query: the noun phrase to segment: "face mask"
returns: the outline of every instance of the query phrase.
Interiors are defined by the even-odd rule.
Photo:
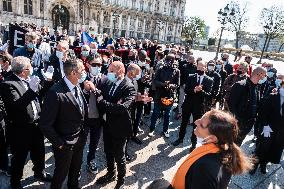
[[[199,147],[203,145],[203,142],[204,138],[197,137],[197,142],[196,147]]]
[[[141,71],[138,75],[137,74],[135,78],[132,78],[137,81],[138,80],[141,78]]]
[[[216,67],[219,71],[220,69],[221,71],[222,65],[216,65]]]
[[[97,52],[97,49],[91,49],[91,53],[94,54],[98,53]]]
[[[2,64],[0,64],[0,74],[2,71]]]
[[[199,75],[203,75],[204,73],[204,71],[198,70],[195,72]]]
[[[78,81],[79,83],[83,83],[86,79],[87,75],[86,72],[83,72],[81,75],[81,77]]]
[[[110,72],[107,74],[107,78],[112,82],[116,82],[117,80],[115,73]]]
[[[56,51],[56,55],[60,61],[61,59],[62,61],[64,54],[64,53],[60,51]]]
[[[263,84],[265,81],[266,83],[267,77],[262,78],[264,79],[259,80],[258,84]]]
[[[81,55],[82,53],[82,57],[83,56],[87,57],[89,55],[89,51],[82,51]]]
[[[208,71],[210,72],[214,70],[214,66],[208,66]]]
[[[135,56],[128,56],[128,59],[132,61],[135,60]]]
[[[143,62],[139,61],[138,60],[138,64],[137,62],[138,66],[142,67],[143,66]]]
[[[101,71],[101,67],[90,67],[90,73],[94,76],[98,75]]]
[[[276,79],[275,82],[276,87],[280,87],[281,85],[282,80],[280,79]]]
[[[267,74],[268,78],[272,78],[274,76],[274,72],[267,72]]]
[[[28,48],[32,49],[36,46],[32,43],[28,43],[27,46]]]
[[[227,60],[227,58],[221,58],[223,59],[221,60],[226,62]]]
[[[279,89],[279,94],[282,96],[284,96],[284,88],[283,87]]]
[[[237,73],[238,76],[242,75],[244,73],[242,71],[238,70]]]

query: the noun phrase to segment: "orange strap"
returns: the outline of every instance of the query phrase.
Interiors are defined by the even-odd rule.
[[[180,166],[177,171],[172,181],[171,185],[172,185],[174,189],[185,189],[185,178],[188,171],[192,164],[200,158],[204,156],[205,155],[212,153],[216,153],[219,152],[219,149],[215,144],[211,143],[209,144],[205,144],[197,148],[190,153],[186,159]]]

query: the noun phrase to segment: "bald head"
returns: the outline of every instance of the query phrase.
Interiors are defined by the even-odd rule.
[[[131,63],[131,65],[130,63],[127,69],[127,73],[126,74],[129,79],[134,80],[132,79],[136,78],[136,76],[140,75],[141,71],[141,68],[136,64]]]
[[[115,73],[117,78],[119,79],[123,79],[124,77],[125,72],[125,68],[123,63],[119,61],[113,61],[115,62],[111,63],[108,69],[108,72],[113,73]]]

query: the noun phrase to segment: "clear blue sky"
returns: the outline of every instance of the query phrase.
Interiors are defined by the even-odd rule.
[[[227,3],[228,3],[232,0],[187,0],[186,4],[185,13],[186,16],[198,16],[205,20],[206,25],[210,26],[210,30],[209,35],[211,36],[219,27],[220,29],[220,24],[217,20],[217,13],[220,9],[225,7]],[[246,30],[253,33],[261,33],[262,29],[259,25],[259,17],[260,13],[263,8],[267,7],[267,8],[273,5],[284,6],[284,0],[239,0],[241,6],[244,2],[248,2],[248,11],[249,19],[248,26]],[[225,36],[222,38],[233,38],[233,35],[228,32],[225,32],[223,36]]]

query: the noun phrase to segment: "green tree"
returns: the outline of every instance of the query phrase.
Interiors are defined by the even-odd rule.
[[[205,21],[198,17],[191,17],[187,18],[184,24],[182,31],[182,35],[186,40],[187,41],[191,41],[191,45],[193,46],[197,39],[204,39],[206,36],[205,30],[206,24],[205,26]]]

